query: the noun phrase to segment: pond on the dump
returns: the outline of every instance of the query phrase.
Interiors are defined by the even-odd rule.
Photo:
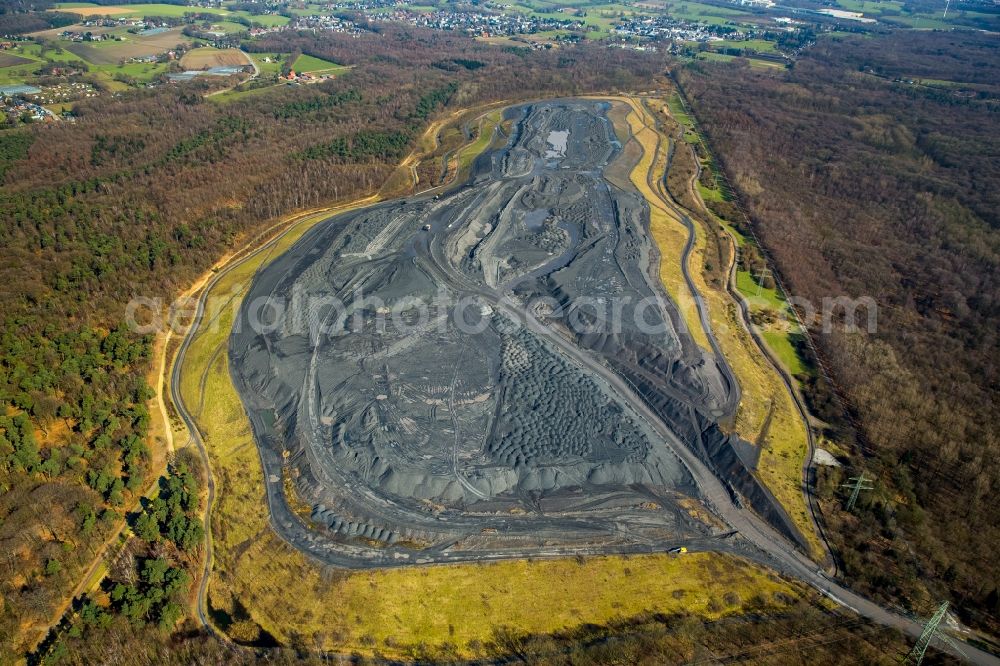
[[[549,132],[547,139],[548,144],[553,147],[546,152],[545,157],[548,159],[560,158],[565,157],[569,134],[569,130],[554,130]]]

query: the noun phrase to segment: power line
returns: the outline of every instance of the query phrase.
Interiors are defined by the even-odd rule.
[[[764,268],[755,274],[757,285],[756,296],[760,298],[763,289],[765,280],[772,277],[772,273],[768,268]]]
[[[846,508],[847,511],[851,511],[855,506],[861,490],[873,490],[874,486],[870,484],[875,479],[866,479],[864,472],[858,477],[851,477],[848,484],[842,484],[842,487],[851,488],[852,492],[848,501]]]
[[[925,655],[926,650],[930,643],[938,633],[939,627],[948,610],[949,602],[945,601],[941,605],[925,626],[919,638],[904,660],[904,664],[911,664],[914,666],[920,666]]]

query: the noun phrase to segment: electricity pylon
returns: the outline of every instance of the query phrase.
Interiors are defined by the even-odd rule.
[[[763,268],[755,275],[757,283],[756,297],[760,297],[763,287],[763,281],[772,275],[770,270],[766,268]]]
[[[846,508],[847,512],[853,509],[862,490],[873,490],[874,487],[869,483],[875,479],[866,479],[865,475],[863,472],[860,477],[853,477],[849,479],[850,483],[842,484],[842,487],[852,488],[852,492],[848,501]]]
[[[964,653],[955,642],[939,631],[940,626],[946,615],[949,607],[949,603],[945,600],[925,625],[921,634],[914,646],[906,656],[903,663],[908,665],[917,666],[921,664],[928,646],[936,638],[943,640],[964,656]]]

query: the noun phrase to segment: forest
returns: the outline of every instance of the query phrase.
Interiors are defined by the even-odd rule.
[[[197,515],[200,509],[199,493],[204,480],[199,476],[200,462],[191,450],[183,450],[161,479],[159,495],[131,517],[136,538],[128,541],[111,561],[108,573],[97,591],[74,600],[72,609],[36,649],[28,655],[28,663],[56,664],[71,661],[71,654],[77,657],[96,639],[110,630],[127,626],[136,630],[152,627],[166,635],[172,632],[185,615],[194,565],[200,561],[199,549],[202,542],[202,525]],[[107,655],[90,654],[88,660],[106,659]]]
[[[1000,161],[1000,107],[994,87],[1000,82],[1000,50],[994,37],[978,33],[899,32],[872,38],[823,39],[784,73],[760,73],[739,62],[721,65],[694,63],[676,71],[680,82],[766,248],[792,294],[820,307],[823,297],[874,298],[878,304],[876,332],[851,331],[840,310],[830,331],[824,331],[818,316],[809,327],[834,390],[816,391],[827,382],[815,376],[802,378],[825,422],[825,435],[850,453],[849,470],[821,473],[824,517],[845,574],[863,592],[925,611],[943,598],[952,601],[963,621],[996,632],[1000,615],[1000,510],[994,496],[1000,484],[1000,441],[993,423],[1000,410]],[[864,496],[855,515],[841,511],[838,484],[863,471],[876,478],[875,491]],[[948,82],[948,86],[919,84],[917,78]]]
[[[26,636],[46,627],[87,566],[154,478],[147,403],[152,394],[146,378],[152,365],[152,337],[134,334],[124,326],[127,302],[137,295],[170,301],[224,253],[291,212],[368,195],[380,187],[434,114],[483,102],[644,86],[665,70],[662,58],[630,51],[579,47],[552,52],[494,48],[457,35],[388,27],[360,37],[285,33],[259,46],[267,51],[298,52],[354,65],[348,74],[308,87],[285,87],[221,104],[205,98],[206,83],[161,87],[80,101],[75,122],[33,126],[0,135],[0,248],[0,298],[4,304],[0,327],[0,551],[7,555],[0,590],[0,663],[25,650]],[[130,519],[141,537],[163,530],[182,553],[198,546],[202,527],[164,506]],[[480,63],[442,68],[437,63]]]
[[[53,7],[55,3],[50,0],[0,0],[0,35],[10,35],[42,30],[70,25],[78,21],[78,17],[66,12],[46,11]]]

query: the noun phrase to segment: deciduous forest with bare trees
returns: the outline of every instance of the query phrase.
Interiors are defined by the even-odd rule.
[[[859,517],[832,510],[827,515],[846,573],[871,594],[926,606],[950,597],[966,621],[996,630],[1000,607],[997,585],[1000,578],[1000,515],[995,497],[1000,481],[1000,442],[994,425],[1000,410],[1000,187],[1000,104],[996,99],[1000,65],[996,37],[978,33],[898,32],[877,38],[824,39],[783,74],[760,73],[744,65],[692,65],[679,69],[679,79],[715,151],[749,209],[754,226],[792,292],[819,307],[825,297],[874,298],[878,304],[877,332],[862,331],[851,333],[841,322],[824,334],[818,316],[812,334],[841,399],[816,412],[827,421],[827,435],[853,450],[853,472],[877,476],[876,491],[863,501]],[[918,84],[917,78],[968,82],[960,91]],[[829,498],[841,476],[830,476],[823,486]]]

